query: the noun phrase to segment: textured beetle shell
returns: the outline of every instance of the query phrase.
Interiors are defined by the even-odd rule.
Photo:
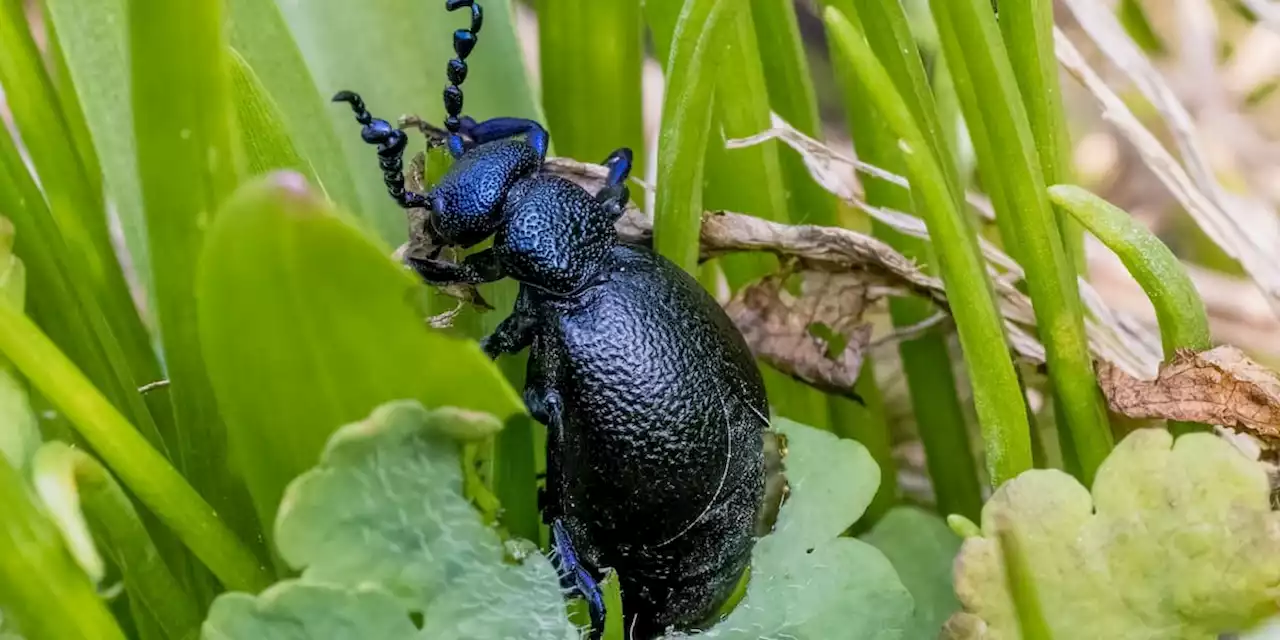
[[[594,198],[568,180],[556,176],[542,175],[536,178],[517,182],[508,193],[503,210],[507,224],[495,235],[494,246],[508,275],[524,283],[535,283],[538,288],[566,295],[579,287],[598,269],[605,255],[615,243],[614,223],[600,209]]]
[[[505,220],[502,207],[509,191],[517,181],[536,171],[540,162],[537,152],[523,140],[507,139],[492,142],[459,158],[427,196],[435,212],[448,212],[448,216],[433,216],[431,220],[436,231],[446,243],[466,247],[472,246],[492,236]]]
[[[728,597],[749,561],[764,485],[763,439],[768,409],[762,380],[746,343],[715,300],[692,278],[665,259],[642,248],[614,246],[594,284],[570,299],[533,294],[534,307],[540,319],[531,353],[529,385],[540,384],[539,376],[549,375],[564,401],[565,432],[548,436],[559,460],[558,488],[559,509],[578,554],[596,568],[614,567],[621,577],[625,612],[639,617],[642,633],[655,633],[670,624],[683,626],[705,622]]]

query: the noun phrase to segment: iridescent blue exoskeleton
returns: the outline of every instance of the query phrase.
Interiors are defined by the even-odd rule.
[[[586,598],[597,633],[606,613],[597,582],[606,567],[618,570],[629,637],[650,638],[669,628],[691,629],[711,622],[746,570],[764,509],[765,458],[768,406],[760,373],[743,337],[718,304],[691,276],[647,248],[619,243],[614,226],[628,202],[632,151],[620,148],[603,161],[609,173],[597,194],[542,170],[550,136],[540,124],[527,119],[499,118],[478,122],[461,115],[468,55],[475,46],[484,15],[475,0],[446,0],[447,10],[470,9],[471,27],[454,32],[455,57],[447,66],[449,84],[444,91],[446,143],[455,160],[445,176],[425,195],[405,190],[402,159],[407,142],[404,132],[370,115],[358,95],[344,91],[334,97],[352,105],[366,142],[376,145],[388,192],[402,207],[429,209],[426,233],[436,246],[471,247],[490,237],[493,245],[455,264],[433,256],[405,261],[430,284],[483,283],[510,276],[521,284],[514,310],[481,345],[491,358],[530,348],[524,398],[531,415],[547,428],[547,482],[540,501],[544,519],[551,526],[554,557],[565,586]]]

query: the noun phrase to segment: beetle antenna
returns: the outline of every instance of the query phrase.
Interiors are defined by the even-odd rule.
[[[428,201],[422,194],[406,190],[403,169],[403,154],[408,141],[405,133],[384,120],[375,118],[368,112],[362,98],[356,93],[344,90],[337,93],[332,100],[349,104],[358,123],[363,125],[362,138],[368,144],[376,145],[381,169],[388,192],[395,201],[406,209],[419,208],[430,208]]]
[[[471,9],[471,23],[469,29],[457,29],[453,35],[453,44],[456,56],[448,62],[447,73],[450,84],[444,89],[443,99],[447,114],[444,127],[452,134],[458,134],[462,123],[460,118],[463,107],[463,93],[460,86],[466,78],[468,69],[465,61],[474,48],[483,23],[483,8],[473,0],[446,0],[446,9],[451,12],[464,7]]]

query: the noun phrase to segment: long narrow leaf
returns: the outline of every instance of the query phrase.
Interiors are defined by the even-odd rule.
[[[199,0],[177,4],[163,0],[129,0],[131,76],[138,162],[156,289],[156,306],[170,383],[168,388],[176,421],[175,463],[188,479],[244,535],[253,530],[247,496],[228,464],[226,433],[206,371],[196,326],[195,272],[206,228],[235,183],[234,119],[226,39],[222,32],[224,17],[221,0]]]
[[[121,88],[129,86],[130,76],[127,36],[126,0],[104,0],[86,3],[75,0],[44,0],[54,36],[67,64],[67,88],[73,88],[82,107],[94,149],[99,159],[106,196],[118,215],[132,268],[149,302],[154,293],[138,175],[131,100],[121,98]]]
[[[47,242],[54,242],[55,233],[66,246],[66,252],[55,254],[64,278],[74,282],[80,306],[90,314],[101,314],[93,321],[105,323],[107,331],[96,334],[104,349],[111,350],[122,379],[131,379],[141,384],[155,380],[159,373],[150,338],[141,322],[110,242],[102,193],[92,188],[101,181],[88,177],[89,169],[76,149],[74,127],[67,122],[66,113],[29,31],[20,0],[0,0],[0,83],[5,87],[7,103],[36,172],[52,224],[41,220]],[[20,165],[10,168],[12,180],[21,186]],[[28,207],[42,206],[30,201]]]
[[[25,482],[4,456],[0,456],[0,511],[5,514],[0,522],[0,586],[0,608],[16,622],[16,630],[32,640],[87,638],[106,640],[124,640],[125,636],[113,619],[84,573],[67,552],[55,527],[38,509]]]
[[[267,586],[268,576],[257,560],[215,514],[213,510],[167,461],[144,440],[29,319],[7,305],[0,305],[0,351],[31,383],[33,387],[67,417],[78,432],[138,499],[162,520],[228,588],[256,591]]]
[[[1087,485],[1112,446],[1112,436],[1094,374],[1085,334],[1075,268],[1068,259],[1055,217],[1048,201],[1044,176],[1026,112],[989,0],[933,0],[933,6],[946,57],[957,78],[967,123],[982,123],[973,133],[988,136],[988,156],[979,155],[979,164],[988,184],[999,185],[1000,199],[993,199],[998,217],[1006,220],[1002,232],[1011,230],[1022,255],[1015,256],[1024,267],[1042,341],[1045,345],[1050,377],[1081,463],[1082,479]]]
[[[888,126],[901,141],[906,172],[938,254],[940,272],[950,299],[974,391],[975,403],[987,449],[987,464],[996,485],[1031,467],[1029,428],[1013,364],[1006,349],[1004,331],[979,249],[976,234],[969,217],[961,213],[960,194],[948,189],[943,164],[913,118],[909,108],[859,30],[838,11],[829,7],[824,14],[828,29]]]
[[[558,154],[588,162],[600,162],[616,148],[627,147],[633,149],[637,173],[644,167],[644,146],[642,82],[643,38],[641,2],[601,2],[597,0],[542,0],[538,3],[539,51],[542,102],[550,132],[555,139]]]
[[[309,163],[309,168],[328,197],[344,209],[359,211],[360,199],[337,132],[330,124],[334,115],[330,95],[322,95],[277,3],[271,0],[227,0],[228,32],[230,43],[259,81],[264,100],[273,104],[279,115],[278,135],[289,141],[295,152]],[[243,97],[237,84],[234,97],[239,108]],[[343,128],[343,132],[350,133],[350,128]]]
[[[662,254],[690,273],[696,273],[700,224],[703,207],[704,158],[711,127],[715,89],[715,63],[718,56],[722,30],[731,28],[733,12],[742,8],[731,0],[685,0],[672,33],[666,72],[666,88],[658,153],[658,191],[654,216],[654,246]]]
[[[33,463],[34,480],[46,505],[53,507],[60,504],[85,515],[95,536],[122,571],[126,589],[131,599],[136,599],[158,623],[167,638],[196,637],[200,623],[200,616],[195,603],[166,565],[129,498],[106,469],[88,454],[60,442],[51,442],[40,450]]]
[[[940,512],[978,517],[982,502],[981,489],[945,334],[934,329],[917,338],[901,341],[899,349],[913,410]],[[857,17],[882,27],[877,34],[868,36],[869,43],[884,63],[902,71],[892,76],[902,94],[918,102],[912,110],[921,114],[934,112],[920,59],[897,38],[910,36],[900,4],[863,2]],[[869,103],[868,93],[844,58],[833,51],[833,62],[845,99],[845,106],[859,159],[901,175],[903,168],[902,150],[883,118]],[[917,207],[908,191],[870,175],[862,180],[868,204],[894,210],[911,211]],[[896,297],[889,300],[890,316],[896,328],[910,328],[928,320],[937,311],[928,302],[912,297]],[[909,257],[937,269],[927,243],[874,221],[873,232]]]

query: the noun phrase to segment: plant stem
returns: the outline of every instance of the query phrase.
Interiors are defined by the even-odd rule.
[[[1072,185],[1059,185],[1048,188],[1052,203],[1072,216],[1116,254],[1153,303],[1160,330],[1165,357],[1172,358],[1178,349],[1206,350],[1212,347],[1208,318],[1204,302],[1176,256],[1153,234],[1124,211],[1086,190]]]
[[[124,636],[83,571],[72,559],[54,525],[44,516],[33,502],[27,485],[5,456],[0,456],[0,513],[5,514],[0,523],[0,603],[6,614],[13,616],[25,637],[31,640],[61,640],[81,638],[108,640],[124,640]],[[0,309],[7,309],[8,305],[0,304]]]
[[[940,512],[978,519],[982,503],[981,486],[944,333],[933,329],[920,337],[898,343],[913,410]],[[921,60],[911,52],[913,39],[901,4],[859,0],[858,20],[878,26],[868,37],[869,44],[889,70],[900,94],[914,97],[907,100],[919,122],[938,118]],[[878,113],[867,105],[867,92],[842,59],[832,51],[836,74],[845,96],[845,104],[858,157],[876,166],[901,174],[903,162],[897,140]],[[917,210],[910,192],[875,177],[862,179],[868,204],[904,211]],[[928,244],[873,220],[872,232],[909,258],[926,265],[935,266]],[[889,302],[890,316],[896,328],[911,327],[930,318],[937,310],[931,303],[914,297],[892,297]],[[938,128],[935,147],[943,159],[951,157],[940,123],[935,124]]]
[[[34,466],[37,476],[49,473],[64,475],[75,485],[80,507],[91,522],[93,530],[120,569],[131,598],[137,599],[150,612],[169,638],[193,638],[198,635],[201,619],[197,606],[166,565],[128,497],[107,470],[87,453],[60,442],[50,442],[39,451]]]
[[[1002,324],[971,220],[962,212],[961,195],[948,187],[947,174],[939,157],[916,123],[908,107],[857,27],[832,8],[824,13],[828,31],[868,92],[868,97],[900,141],[906,172],[938,255],[940,272],[952,307],[974,392],[976,409],[982,428],[992,480],[996,485],[1032,467],[1028,423],[1013,364],[1007,348]]]
[[[1047,185],[1072,181],[1071,148],[1053,42],[1053,0],[1021,0],[1004,4],[1000,7],[999,24],[1009,56],[1009,60],[1023,100],[1043,174]],[[1079,274],[1086,273],[1083,229],[1070,216],[1062,215],[1057,220],[1068,260]]]
[[[221,520],[204,500],[160,454],[152,448],[30,320],[6,305],[0,305],[0,352],[15,365],[38,391],[57,407],[139,500],[156,514],[228,588],[255,592],[268,586],[272,580],[267,570]]]
[[[722,25],[731,21],[733,12],[740,8],[736,0],[686,0],[675,27],[666,70],[666,88],[658,153],[658,189],[654,217],[654,248],[688,273],[697,276],[699,239],[703,207],[702,199],[705,153],[711,127],[715,89],[715,61],[718,56]]]
[[[1003,199],[993,199],[998,217],[1006,220],[1001,232],[1012,230],[1021,255],[1016,256],[1026,271],[1026,282],[1034,305],[1039,333],[1046,349],[1049,374],[1081,462],[1083,481],[1087,486],[1112,447],[1112,436],[1094,374],[1084,330],[1083,313],[1077,288],[1076,271],[1069,262],[1045,190],[1045,185],[1028,120],[989,0],[932,0],[941,40],[965,107],[966,117],[976,135],[987,135],[990,155],[978,159],[990,186],[998,184]]]

